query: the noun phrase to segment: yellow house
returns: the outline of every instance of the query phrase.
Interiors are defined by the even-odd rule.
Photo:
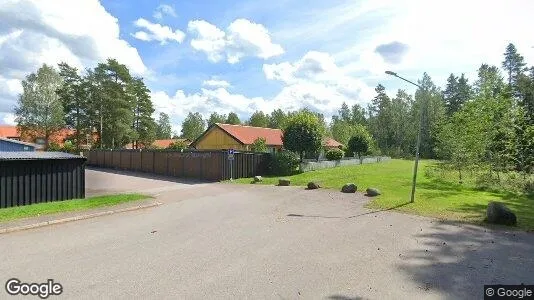
[[[274,153],[282,148],[282,131],[278,129],[265,128],[239,125],[235,125],[215,123],[210,126],[206,131],[191,144],[191,147],[201,150],[223,150],[232,149],[244,151],[251,151],[251,146],[256,139],[261,138],[265,139],[269,152]]]

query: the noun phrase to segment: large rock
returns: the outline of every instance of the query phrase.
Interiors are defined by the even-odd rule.
[[[374,197],[382,194],[380,192],[378,189],[374,188],[367,188],[366,191],[366,195],[372,197]]]
[[[261,182],[262,180],[262,176],[254,176],[254,182],[256,183],[257,182]]]
[[[289,186],[290,184],[290,179],[284,178],[280,178],[279,181],[278,185],[281,186]]]
[[[507,207],[503,203],[493,201],[488,204],[487,211],[487,223],[506,225],[516,225],[517,223],[516,215]]]
[[[307,184],[307,188],[310,189],[316,189],[320,188],[320,185],[318,183],[314,182],[310,182]]]
[[[342,187],[341,192],[346,193],[355,193],[357,190],[357,186],[353,183],[347,183]]]

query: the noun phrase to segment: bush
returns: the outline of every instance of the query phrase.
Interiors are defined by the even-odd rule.
[[[187,148],[188,147],[186,143],[182,141],[177,141],[172,143],[165,149],[174,150],[182,150]]]
[[[281,176],[291,175],[297,172],[297,169],[299,165],[300,160],[298,155],[293,152],[289,151],[283,151],[275,154],[272,159],[271,164],[270,170],[273,175],[283,175]]]
[[[57,152],[62,150],[60,145],[56,143],[52,142],[51,141],[48,145],[48,149],[47,147],[46,151]]]
[[[343,158],[344,154],[342,150],[335,148],[337,149],[332,149],[327,151],[325,157],[329,160],[331,161],[340,160]]]
[[[76,146],[70,141],[65,141],[64,145],[63,146],[60,150],[60,151],[68,153],[75,154],[78,152]]]

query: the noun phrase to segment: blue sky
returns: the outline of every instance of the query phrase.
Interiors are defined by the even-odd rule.
[[[203,1],[197,0],[164,1],[146,0],[85,0],[71,1],[5,0],[0,3],[0,17],[3,21],[0,31],[0,123],[13,123],[13,107],[21,90],[20,81],[43,63],[54,64],[64,60],[81,69],[92,66],[108,57],[114,57],[128,66],[135,75],[144,77],[150,89],[157,112],[170,113],[176,132],[188,111],[199,111],[207,117],[213,110],[223,114],[234,110],[244,119],[257,109],[269,112],[277,108],[288,110],[309,107],[331,117],[342,103],[366,105],[373,97],[375,85],[382,83],[392,95],[400,88],[413,92],[412,87],[384,74],[385,70],[391,69],[415,81],[426,71],[441,87],[450,73],[466,73],[472,83],[475,79],[476,70],[481,63],[500,64],[505,46],[513,41],[530,65],[534,63],[534,37],[531,33],[534,23],[530,15],[534,8],[533,1],[513,0],[492,3],[488,1],[342,0]]]

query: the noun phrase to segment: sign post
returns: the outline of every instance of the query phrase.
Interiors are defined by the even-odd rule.
[[[233,169],[234,153],[235,150],[233,149],[229,149],[228,152],[228,159],[230,163],[230,179],[232,182],[233,178]]]

